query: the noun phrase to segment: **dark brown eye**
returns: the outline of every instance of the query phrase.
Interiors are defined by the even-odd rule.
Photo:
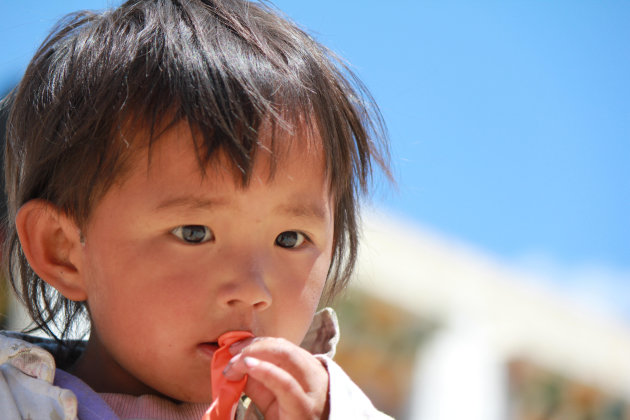
[[[301,233],[294,231],[286,231],[279,234],[276,238],[275,243],[279,246],[285,248],[295,248],[301,245],[305,241],[305,236]]]
[[[198,244],[206,242],[214,239],[213,233],[207,226],[197,225],[186,225],[177,227],[170,232],[180,239],[188,243]]]

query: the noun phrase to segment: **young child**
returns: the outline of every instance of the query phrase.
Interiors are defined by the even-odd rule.
[[[230,381],[248,378],[235,414],[238,419],[385,419],[331,359],[338,338],[336,321],[330,308],[316,313],[317,307],[343,288],[351,274],[357,253],[358,195],[366,189],[373,164],[383,167],[384,137],[377,109],[353,75],[326,49],[266,5],[238,0],[131,0],[114,10],[99,14],[84,12],[65,18],[40,47],[16,90],[4,101],[9,110],[5,164],[8,204],[5,252],[6,272],[37,326],[54,338],[48,340],[17,333],[0,335],[0,405],[4,418],[55,419],[200,419],[212,401],[210,366],[219,336],[228,331],[246,331],[254,335],[229,347],[232,358],[222,374]],[[88,342],[68,340],[84,315],[90,326]]]

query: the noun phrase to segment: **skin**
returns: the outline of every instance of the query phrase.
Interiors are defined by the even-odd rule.
[[[296,146],[283,155],[273,177],[269,178],[269,156],[260,152],[250,185],[244,189],[235,183],[224,157],[218,156],[218,165],[211,165],[203,177],[191,143],[191,131],[182,123],[169,131],[152,147],[150,165],[145,151],[137,155],[132,169],[122,182],[113,186],[96,205],[82,234],[85,240],[71,252],[73,275],[74,298],[85,296],[93,326],[86,351],[71,371],[98,392],[128,393],[133,395],[156,394],[178,401],[211,403],[210,364],[214,344],[222,333],[232,330],[249,330],[258,338],[237,344],[232,350],[235,356],[225,374],[234,380],[246,374],[250,377],[245,391],[269,419],[327,418],[328,373],[319,361],[298,346],[308,329],[325,284],[333,247],[333,203],[324,172],[323,154],[318,146]],[[186,242],[196,234],[199,243]],[[282,245],[276,240],[284,232]]]

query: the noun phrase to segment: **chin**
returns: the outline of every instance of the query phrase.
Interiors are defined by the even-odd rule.
[[[157,394],[162,397],[171,401],[181,403],[207,403],[209,406],[212,402],[212,393],[210,384],[206,384],[194,389],[184,389],[183,387],[178,389],[166,389],[162,392],[158,391]]]

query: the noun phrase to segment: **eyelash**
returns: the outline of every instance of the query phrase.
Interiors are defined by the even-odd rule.
[[[189,244],[201,244],[214,240],[214,235],[211,229],[206,226],[200,225],[183,225],[172,229],[170,233],[182,241]],[[274,241],[274,244],[285,249],[298,249],[306,242],[311,242],[311,239],[305,233],[293,230],[284,231],[277,235]],[[294,234],[298,237],[294,239],[297,243],[293,246],[285,246],[281,244],[281,237],[288,234]],[[203,229],[203,233],[199,231],[199,229]],[[200,233],[204,234],[200,237]],[[198,229],[195,232],[194,229]]]
[[[275,244],[282,248],[287,249],[296,249],[300,248],[303,243],[304,245],[304,242],[311,242],[310,238],[305,234],[303,232],[295,231],[285,231],[283,232],[282,232],[277,236],[275,240]],[[285,234],[294,234],[299,235],[297,240],[299,243],[295,246],[286,247],[280,244],[279,241],[280,237]]]
[[[201,244],[210,241],[214,240],[214,235],[212,231],[207,226],[199,225],[183,225],[175,228],[171,230],[171,234],[175,236],[186,243],[193,244]],[[195,237],[187,239],[185,229],[194,229],[199,228],[203,229],[203,236],[198,238],[199,231],[194,232]]]

